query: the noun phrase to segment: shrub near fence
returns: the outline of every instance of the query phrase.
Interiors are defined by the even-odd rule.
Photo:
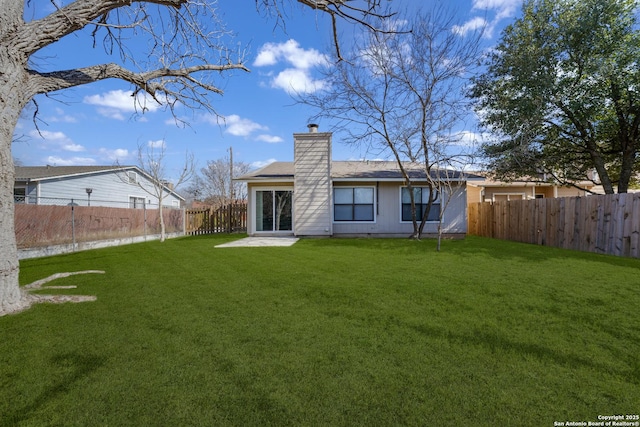
[[[469,234],[500,239],[620,256],[640,258],[640,193],[626,193],[628,194],[596,195],[584,197],[534,199],[530,200],[503,201],[492,203],[474,203],[469,205]]]
[[[15,204],[15,227],[17,244],[19,249],[104,240],[160,234],[159,209],[151,209],[116,208],[99,206],[66,206],[23,204]],[[163,211],[166,234],[184,231],[184,216],[182,210],[165,207]]]

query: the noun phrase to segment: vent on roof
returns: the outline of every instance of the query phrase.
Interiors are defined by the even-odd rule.
[[[318,124],[308,124],[307,126],[309,130],[310,133],[317,133],[318,131]]]

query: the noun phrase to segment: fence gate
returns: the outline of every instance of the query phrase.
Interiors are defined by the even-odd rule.
[[[186,235],[192,235],[240,232],[247,230],[247,208],[246,204],[231,204],[217,209],[191,209],[186,211]]]

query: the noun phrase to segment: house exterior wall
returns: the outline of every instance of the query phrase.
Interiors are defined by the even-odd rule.
[[[293,202],[294,234],[298,236],[332,236],[332,201],[331,178],[331,133],[320,133],[315,130],[308,133],[294,133],[294,189]]]
[[[158,198],[150,194],[138,185],[129,183],[126,176],[123,172],[108,171],[106,172],[87,175],[51,178],[29,183],[26,192],[26,203],[49,204],[53,205],[62,203],[67,204],[72,198],[78,205],[86,205],[90,201],[85,188],[92,188],[90,202],[92,206],[118,207],[123,208],[129,207],[130,197],[144,198],[148,208],[158,208]],[[180,207],[180,199],[173,194],[165,191],[163,197],[163,206],[172,207]],[[138,182],[150,191],[154,192],[152,184],[143,174],[137,174]]]
[[[535,197],[534,187],[530,186],[504,186],[500,187],[485,187],[484,192],[484,201],[516,200],[521,199],[530,199]]]
[[[468,195],[469,203],[500,201],[509,200],[532,199],[541,197],[546,198],[586,196],[586,192],[577,188],[573,187],[544,184],[536,184],[530,183],[526,185],[505,185],[469,186]]]
[[[557,196],[555,197],[582,197],[587,195],[587,193],[583,190],[577,189],[579,188],[571,187],[564,186],[562,187],[557,187]]]
[[[374,222],[333,222],[333,234],[337,236],[366,235],[389,236],[410,236],[414,230],[412,222],[401,222],[401,188],[405,186],[397,182],[339,182],[334,184],[334,187],[364,187],[371,186],[375,187],[376,198],[374,202],[375,218]],[[444,210],[443,223],[443,234],[463,234],[467,232],[466,195],[466,184],[454,187],[452,194],[446,193],[441,196],[441,205]],[[438,222],[426,222],[423,234],[437,234]],[[420,186],[420,183],[414,183],[414,187]]]
[[[476,185],[467,185],[467,194],[468,202],[470,203],[474,203],[483,202],[482,190],[484,190],[482,188]]]

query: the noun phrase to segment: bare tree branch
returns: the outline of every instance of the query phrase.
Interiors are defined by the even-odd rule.
[[[427,12],[420,13],[408,20],[411,24],[411,30],[387,33],[370,30],[367,37],[356,41],[348,60],[340,62],[324,71],[328,90],[300,96],[300,102],[316,107],[319,112],[316,118],[328,117],[337,122],[335,129],[348,135],[347,139],[358,145],[376,149],[395,160],[406,182],[413,213],[414,233],[412,237],[417,238],[422,234],[431,207],[440,195],[453,193],[448,170],[454,162],[463,163],[470,157],[460,145],[456,127],[461,126],[468,111],[463,87],[478,58],[480,33],[464,38],[454,32],[450,12],[437,6]],[[414,169],[418,164],[425,176],[419,184],[429,188],[428,207],[422,212],[416,212],[412,186],[419,185],[406,168]]]
[[[109,13],[113,10],[142,2],[130,0],[104,0],[100,1],[90,0],[76,0],[61,8],[58,8],[55,12],[41,19],[28,22],[15,34],[15,44],[24,54],[29,55],[48,45],[57,41],[65,36],[85,27],[98,18],[104,24]],[[143,2],[177,9],[188,2],[188,0],[147,0]]]
[[[166,81],[162,78],[171,77],[179,79],[188,84],[199,87],[205,90],[217,93],[222,93],[221,89],[193,78],[191,74],[204,71],[218,71],[235,70],[250,71],[242,64],[228,64],[220,65],[206,64],[176,69],[165,68],[136,73],[114,63],[110,63],[75,69],[45,73],[30,70],[30,84],[34,89],[32,96],[39,93],[46,93],[111,78],[117,78],[128,82],[145,91],[155,98],[157,92],[164,92],[168,94],[176,94],[166,86]]]

